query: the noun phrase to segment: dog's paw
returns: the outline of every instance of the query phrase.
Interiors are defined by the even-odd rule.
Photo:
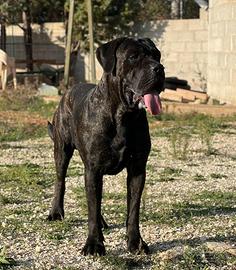
[[[86,243],[82,250],[81,249],[81,254],[86,255],[95,255],[104,256],[106,254],[105,247],[102,241],[100,241],[96,239],[87,239]]]
[[[48,216],[47,219],[49,221],[63,220],[64,218],[64,210],[62,209],[57,208],[59,209],[53,209],[50,211]]]
[[[141,237],[139,238],[128,241],[128,251],[132,253],[137,255],[140,254],[149,254],[150,252],[148,245],[143,241]]]

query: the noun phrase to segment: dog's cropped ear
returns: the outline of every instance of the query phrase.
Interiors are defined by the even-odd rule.
[[[143,45],[149,50],[150,50],[153,55],[155,55],[155,56],[160,63],[161,55],[160,51],[157,48],[153,41],[151,39],[147,38],[144,38],[137,40]]]
[[[114,40],[104,44],[99,47],[96,51],[96,56],[100,64],[103,68],[104,72],[108,73],[112,73],[115,74],[116,60],[116,51],[119,46],[126,38],[118,38]]]

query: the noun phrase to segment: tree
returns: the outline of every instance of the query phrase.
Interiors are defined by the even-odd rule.
[[[6,50],[6,26],[4,18],[0,15],[0,49],[4,50],[5,52]]]
[[[5,52],[6,50],[6,23],[5,16],[6,18],[6,13],[5,9],[6,5],[7,4],[3,3],[1,4],[0,5],[0,49],[4,50]]]
[[[136,15],[136,20],[142,21],[151,20],[158,20],[165,19],[169,18],[171,10],[170,0],[143,0],[139,11],[137,17]]]
[[[141,5],[141,1],[137,1],[129,0],[93,0],[93,9],[94,31],[94,35],[95,43],[99,44],[105,41],[118,37],[118,36],[127,34],[139,10]],[[74,40],[80,41],[80,46],[81,50],[88,50],[88,26],[87,11],[86,0],[80,0],[76,1],[74,21]]]

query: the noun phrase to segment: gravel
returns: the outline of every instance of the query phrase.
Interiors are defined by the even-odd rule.
[[[179,251],[183,250],[183,245],[203,245],[207,241],[217,241],[219,236],[226,242],[230,242],[231,236],[236,234],[236,225],[235,212],[236,204],[231,206],[231,211],[220,211],[213,213],[195,215],[184,223],[164,223],[153,220],[143,219],[141,214],[142,221],[140,225],[141,234],[151,249],[151,255],[147,256],[141,255],[135,256],[126,252],[125,229],[125,216],[123,222],[117,222],[120,218],[118,210],[112,216],[108,211],[103,214],[112,228],[105,235],[106,256],[102,258],[89,256],[85,257],[79,253],[86,239],[87,227],[86,216],[80,216],[81,208],[74,191],[78,186],[83,187],[83,177],[70,176],[67,180],[67,190],[65,200],[65,209],[66,217],[65,221],[69,228],[62,226],[62,239],[50,239],[50,232],[55,230],[55,226],[45,221],[50,205],[53,192],[53,186],[47,188],[47,195],[40,199],[28,197],[24,204],[5,204],[0,212],[0,223],[5,232],[0,234],[0,246],[6,246],[7,256],[12,258],[18,263],[12,269],[161,269],[162,262],[171,252],[163,254],[163,258],[159,255],[174,248]],[[217,133],[212,139],[212,145],[217,154],[205,155],[204,146],[198,138],[192,138],[187,160],[178,160],[172,156],[172,147],[170,141],[165,137],[156,137],[152,139],[153,151],[149,158],[146,185],[142,206],[148,211],[162,214],[165,209],[170,209],[173,203],[176,204],[196,202],[196,197],[204,192],[216,192],[231,193],[236,191],[236,154],[235,150],[236,136],[233,132]],[[29,163],[39,165],[47,170],[53,170],[53,157],[52,142],[47,138],[17,142],[2,143],[0,162],[1,166],[12,164],[25,164]],[[126,173],[122,172],[117,176],[106,176],[104,180],[104,193],[118,193],[125,194],[126,190],[125,181]],[[165,168],[171,168],[179,171],[179,174],[173,175],[174,181],[159,181],[159,175],[165,172]],[[26,218],[16,214],[15,210],[23,208],[33,212]],[[71,166],[82,166],[77,152],[73,158]],[[209,267],[209,269],[236,269],[231,265]],[[14,220],[20,223],[20,230],[12,231],[11,225]],[[0,188],[1,194],[9,196],[12,190]],[[204,176],[204,181],[196,181],[196,175]]]

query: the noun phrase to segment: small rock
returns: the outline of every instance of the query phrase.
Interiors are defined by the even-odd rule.
[[[56,87],[49,85],[45,83],[42,83],[38,89],[39,91],[39,95],[44,96],[54,96],[56,95],[57,97],[58,93],[58,89]]]

